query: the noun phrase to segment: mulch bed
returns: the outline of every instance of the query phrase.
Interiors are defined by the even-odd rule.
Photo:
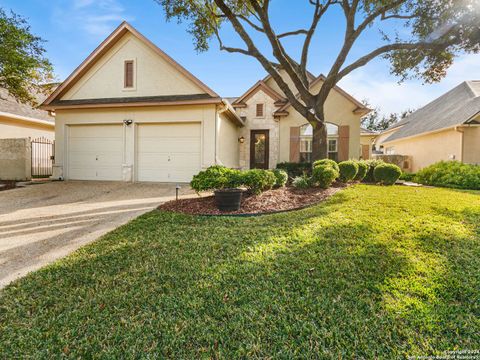
[[[271,190],[264,192],[259,195],[251,195],[245,192],[242,197],[241,207],[239,211],[229,212],[222,212],[217,209],[213,195],[209,196],[175,200],[167,202],[159,206],[158,209],[163,210],[195,215],[234,215],[259,214],[272,213],[291,210],[298,209],[313,205],[323,201],[346,186],[342,184],[335,184],[332,188],[326,189],[313,188],[302,190],[291,187],[287,187]]]

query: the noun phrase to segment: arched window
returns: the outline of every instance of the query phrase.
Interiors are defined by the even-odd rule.
[[[300,162],[311,162],[312,145],[313,129],[311,125],[308,123],[300,127]],[[328,146],[328,157],[336,161],[338,157],[338,126],[334,124],[330,123],[326,123],[327,130]]]

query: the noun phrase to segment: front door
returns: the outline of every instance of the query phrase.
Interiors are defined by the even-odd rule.
[[[251,130],[250,147],[250,168],[269,169],[269,130]]]

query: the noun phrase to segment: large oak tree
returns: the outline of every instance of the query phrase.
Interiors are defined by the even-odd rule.
[[[197,51],[208,50],[211,37],[217,39],[221,50],[233,53],[238,53],[255,58],[272,77],[283,91],[291,105],[313,125],[313,159],[326,158],[327,150],[324,104],[331,90],[342,78],[378,57],[383,57],[390,62],[392,73],[400,77],[415,76],[427,82],[440,81],[458,53],[477,53],[480,49],[480,2],[475,0],[297,0],[289,2],[288,6],[294,7],[305,1],[311,8],[311,19],[305,19],[305,27],[280,33],[275,30],[271,20],[271,7],[276,6],[276,2],[268,0],[154,0],[164,7],[168,19],[174,18],[189,22],[189,31],[193,36]],[[319,91],[314,93],[310,88],[307,73],[309,51],[312,46],[325,47],[315,36],[320,23],[325,18],[332,15],[336,7],[340,8],[344,18],[343,40],[333,62]],[[382,32],[382,41],[376,48],[365,50],[364,54],[354,59],[350,57],[352,48],[369,27],[387,28],[391,22],[408,30],[388,36],[388,31]],[[242,47],[230,46],[223,41],[221,26],[229,22],[242,41]],[[287,51],[283,43],[284,39],[295,36],[303,36],[300,53],[297,57]],[[267,38],[270,49],[262,52],[257,34]],[[289,86],[282,77],[279,69],[284,69],[294,86]]]
[[[24,103],[29,103],[33,106],[37,104],[37,94],[42,93],[48,93],[49,89],[45,84],[49,83],[53,78],[52,71],[52,67],[48,59],[44,55],[43,41],[40,37],[33,35],[29,26],[25,19],[19,16],[14,13],[8,14],[0,7],[0,87],[5,89],[18,101]]]

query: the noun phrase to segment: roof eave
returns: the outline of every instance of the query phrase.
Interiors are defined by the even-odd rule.
[[[165,101],[153,101],[149,102],[143,101],[127,103],[117,103],[113,102],[109,103],[74,104],[70,105],[42,105],[41,108],[45,110],[53,110],[76,109],[101,108],[109,108],[132,107],[139,107],[166,106],[174,106],[197,105],[222,104],[222,99],[218,97],[216,98],[207,99],[189,100]]]

